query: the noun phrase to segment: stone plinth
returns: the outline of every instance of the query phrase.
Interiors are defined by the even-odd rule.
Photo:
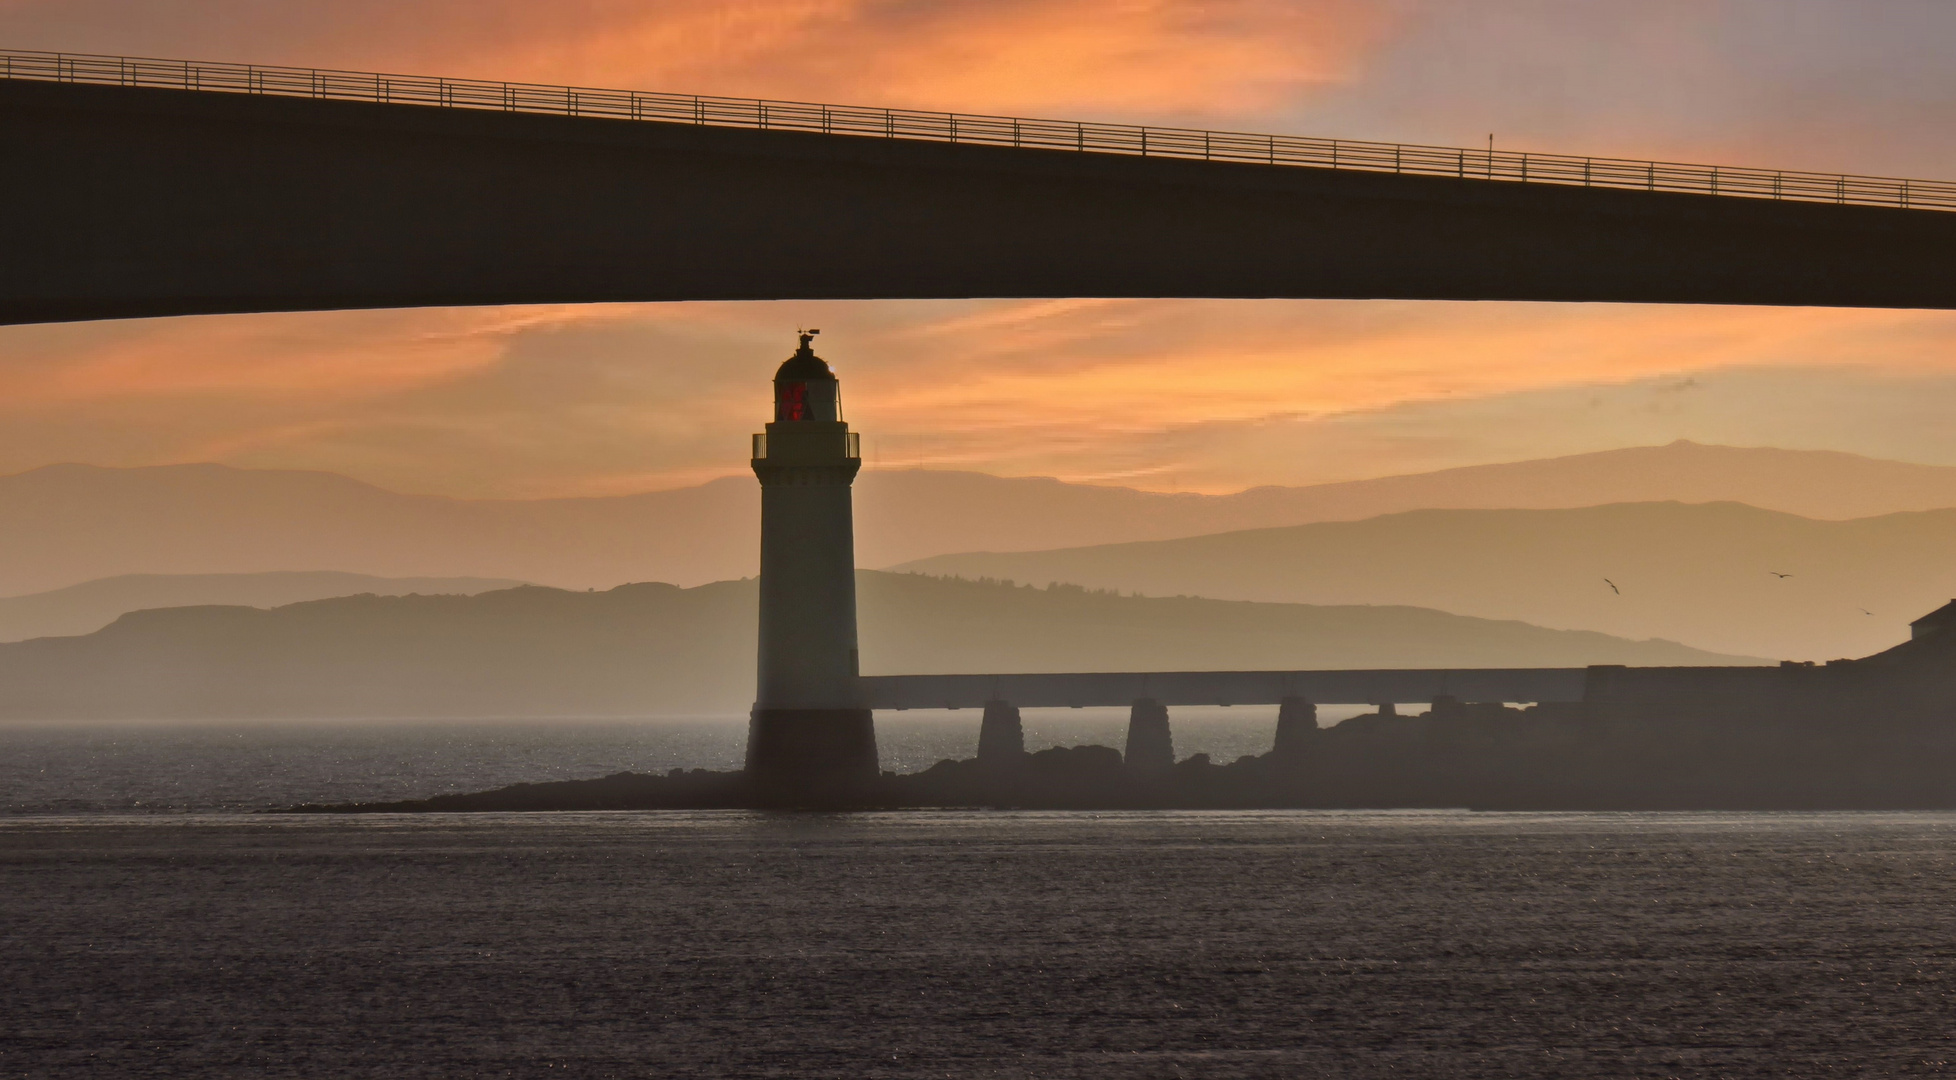
[[[859,801],[872,792],[880,776],[871,710],[865,709],[792,709],[756,707],[751,714],[745,769],[759,799],[777,805],[844,805]]]

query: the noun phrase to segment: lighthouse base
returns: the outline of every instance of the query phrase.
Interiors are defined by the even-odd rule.
[[[786,806],[826,806],[859,803],[872,796],[880,774],[871,709],[789,709],[756,707],[751,714],[745,769],[756,796],[765,802]]]

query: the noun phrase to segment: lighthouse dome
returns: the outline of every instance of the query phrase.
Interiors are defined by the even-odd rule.
[[[792,356],[781,365],[775,377],[775,381],[792,380],[806,381],[817,380],[834,380],[835,376],[825,361],[814,354],[810,344],[813,334],[804,332],[800,337],[800,346]]]
[[[774,379],[775,397],[775,422],[823,421],[834,422],[841,420],[839,404],[839,383],[827,363],[813,353],[810,342],[817,331],[805,331],[800,334],[800,347],[778,370]]]

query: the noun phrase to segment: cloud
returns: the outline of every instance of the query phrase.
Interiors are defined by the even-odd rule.
[[[1956,67],[1946,63],[1946,43],[1956,36],[1956,6],[1935,0],[1646,0],[1626,5],[1574,0],[830,0],[335,0],[12,0],[0,4],[0,37],[23,46],[838,102],[1262,128],[1353,138],[1479,145],[1490,132],[1515,149],[1923,176],[1956,175],[1956,152],[1939,135],[1956,117]]]
[[[1394,31],[1369,58],[1362,77],[1298,100],[1281,122],[1289,128],[1385,140],[1477,145],[1491,132],[1509,149],[1935,178],[1956,175],[1956,147],[1931,135],[1956,122],[1956,68],[1947,63],[1945,44],[1956,36],[1956,6],[1938,0],[1642,0],[1633,4],[1588,3],[1577,0],[1419,0],[1392,23]]]
[[[667,0],[656,5],[618,0],[468,0],[341,0],[332,6],[283,0],[48,0],[0,9],[0,29],[12,40],[72,51],[94,50],[547,82],[968,111],[1138,113],[1212,118],[1275,107],[1302,90],[1349,77],[1391,24],[1390,9],[1360,0],[954,0]]]
[[[1266,482],[1295,483],[1679,438],[1817,445],[1931,461],[1956,458],[1946,408],[1956,325],[1938,313],[1601,306],[1075,300],[592,307],[333,313],[0,329],[0,470],[74,459],[120,464],[207,459],[343,471],[403,489],[468,494],[546,494],[649,489],[741,471],[744,434],[762,418],[766,379],[799,322],[825,326],[823,346],[845,373],[847,402],[878,464],[950,466],[1220,490]],[[17,45],[985,111],[1092,116],[1472,145],[1493,131],[1504,147],[1925,175],[1956,174],[1956,150],[1940,135],[1956,118],[1956,69],[1942,55],[1956,33],[1956,7],[1942,0],[1661,0],[1619,5],[1570,0],[771,0],[470,0],[0,0],[0,34]]]
[[[301,394],[341,401],[361,401],[433,382],[443,382],[497,360],[510,338],[538,328],[619,318],[616,306],[582,306],[303,313],[276,317],[202,318],[13,327],[6,330],[10,347],[0,359],[0,395],[12,407],[46,407],[107,398],[221,396],[243,399]]]
[[[1774,412],[1772,396],[1684,394],[1717,372],[1833,369],[1868,386],[1956,376],[1956,317],[1945,313],[1632,306],[1178,301],[1112,302],[1047,314],[1057,324],[1093,321],[1093,331],[1060,351],[1015,352],[1012,340],[1075,339],[1072,326],[1036,328],[984,345],[981,362],[961,362],[955,340],[923,353],[913,374],[884,382],[892,367],[876,361],[857,377],[858,414],[884,466],[964,467],[1214,491],[1271,483],[1306,483],[1452,465],[1689,437],[1810,446],[1817,430],[1844,440],[1838,448],[1902,450],[1914,461],[1956,453],[1931,411],[1901,409],[1905,399],[1870,393],[1840,395],[1882,422],[1814,425],[1808,412]],[[1647,384],[1634,398],[1665,406],[1634,422],[1568,422],[1579,410],[1547,392],[1594,396],[1591,388]],[[1511,401],[1497,418],[1479,421],[1475,402]],[[1894,422],[1918,434],[1906,440],[1884,434]],[[1435,423],[1425,434],[1408,425],[1418,419]],[[1694,401],[1688,414],[1665,403]],[[880,355],[880,342],[858,352]]]
[[[1097,429],[1161,428],[1185,421],[1324,414],[1378,408],[1401,402],[1722,366],[1854,362],[1885,370],[1938,369],[1948,363],[1947,338],[1956,318],[1913,312],[1533,304],[1455,304],[1246,301],[1100,301],[1013,311],[1039,317],[993,338],[968,341],[961,318],[887,389],[871,374],[878,408],[935,415],[943,431],[988,427],[1017,412]],[[935,329],[927,324],[904,330],[905,344]]]
[[[64,458],[125,465],[190,460],[339,471],[403,490],[470,495],[597,494],[670,487],[745,471],[745,436],[767,418],[767,382],[800,324],[824,326],[820,347],[844,378],[844,402],[875,467],[950,467],[1215,491],[1269,483],[1302,483],[1680,438],[1809,446],[1821,431],[1839,448],[1928,460],[1956,454],[1943,414],[1874,388],[1956,381],[1956,314],[1914,312],[1671,307],[1344,302],[1079,300],[697,304],[249,316],[0,330],[0,469],[12,471]],[[1815,410],[1828,400],[1863,418],[1818,424]],[[1829,372],[1826,394],[1799,392],[1803,372]]]

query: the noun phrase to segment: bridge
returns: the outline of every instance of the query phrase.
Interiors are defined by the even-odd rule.
[[[0,323],[408,306],[692,300],[1013,297],[1368,298],[1956,308],[1956,184],[1307,138],[315,70],[43,53],[0,53],[0,207]],[[1173,765],[1169,705],[1277,704],[1280,752],[1315,729],[1315,705],[1485,702],[1600,702],[1613,693],[1754,694],[1796,677],[1774,669],[1535,669],[855,676],[852,656],[842,674],[858,702],[781,706],[785,745],[866,709],[983,708],[980,760],[1023,754],[1019,706],[1129,705],[1128,763],[1151,770]],[[831,575],[853,590],[848,547]],[[847,537],[847,479],[833,524]]]
[[[1033,297],[1369,298],[1955,308],[1956,185],[1909,180],[1249,134],[227,64],[19,52],[0,54],[0,131],[9,164],[1,173],[0,323],[406,306],[746,299]]]
[[[1389,714],[1400,704],[1432,704],[1432,716],[1453,719],[1498,705],[1585,706],[1580,712],[1561,711],[1556,715],[1598,718],[1627,703],[1690,708],[1716,703],[1782,708],[1838,689],[1857,674],[1852,665],[1634,668],[1606,664],[1582,668],[1504,669],[1414,669],[889,675],[861,677],[865,703],[874,710],[983,709],[977,755],[981,762],[1011,763],[1026,752],[1020,708],[1129,707],[1125,761],[1144,772],[1166,769],[1175,762],[1168,709],[1177,706],[1279,706],[1273,748],[1279,755],[1305,753],[1320,705],[1372,705]]]

